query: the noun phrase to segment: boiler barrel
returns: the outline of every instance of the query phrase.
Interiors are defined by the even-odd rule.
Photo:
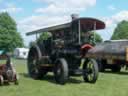
[[[109,58],[120,59],[125,60],[126,58],[126,49],[128,46],[128,41],[107,41],[109,42],[105,42],[97,45],[91,49],[87,52],[86,57],[93,58]]]

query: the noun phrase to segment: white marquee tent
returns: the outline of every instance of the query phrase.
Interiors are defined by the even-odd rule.
[[[28,48],[16,48],[14,51],[14,57],[17,58],[23,59],[27,59],[28,54],[29,50]]]

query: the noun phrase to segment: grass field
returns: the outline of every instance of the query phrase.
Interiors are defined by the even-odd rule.
[[[18,72],[20,76],[20,80],[19,82],[20,84],[18,86],[13,84],[4,86],[0,86],[0,96],[128,96],[128,73],[126,72],[122,72],[119,74],[105,73],[100,73],[97,81],[96,84],[92,84],[84,83],[82,79],[82,77],[73,77],[70,79],[69,80],[66,85],[59,85],[55,83],[54,79],[52,74],[48,74],[43,80],[34,80],[28,77],[27,73],[26,62],[25,60],[14,60],[13,58],[13,62],[15,65],[16,69]]]

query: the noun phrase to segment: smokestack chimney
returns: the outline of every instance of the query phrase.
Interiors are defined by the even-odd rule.
[[[72,14],[71,16],[72,20],[74,20],[80,17],[79,16],[78,14]]]

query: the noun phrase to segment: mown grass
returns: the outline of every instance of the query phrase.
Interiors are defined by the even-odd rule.
[[[83,82],[82,77],[73,77],[70,79],[69,80],[66,85],[59,85],[55,83],[52,73],[48,74],[43,80],[34,80],[28,77],[27,72],[26,61],[24,60],[17,60],[13,59],[13,63],[14,63],[18,72],[20,76],[19,84],[18,86],[13,84],[10,85],[0,86],[0,96],[128,96],[128,73],[126,72],[122,72],[119,74],[115,74],[107,72],[108,73],[100,73],[97,81],[96,84],[92,84],[86,83]]]

